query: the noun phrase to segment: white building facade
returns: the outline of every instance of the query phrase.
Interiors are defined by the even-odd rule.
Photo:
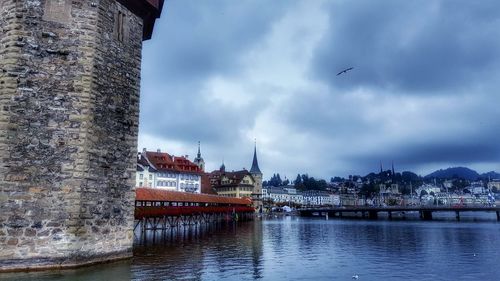
[[[201,179],[202,171],[197,165],[188,160],[186,156],[176,157],[159,151],[155,152],[149,152],[143,149],[143,152],[138,154],[136,177],[136,187],[160,188],[170,190],[197,193],[201,193]]]
[[[263,187],[262,191],[263,193],[262,197],[265,199],[271,199],[275,203],[293,203],[301,205],[312,206],[323,206],[340,205],[340,198],[339,196],[325,191],[313,190],[302,192],[298,191],[292,186],[287,186],[285,187]]]

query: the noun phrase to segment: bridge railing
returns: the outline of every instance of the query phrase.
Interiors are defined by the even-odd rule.
[[[140,219],[150,217],[176,216],[187,215],[195,215],[217,213],[235,213],[254,212],[254,208],[247,206],[180,206],[176,207],[172,206],[146,206],[142,207],[135,207],[135,219]]]

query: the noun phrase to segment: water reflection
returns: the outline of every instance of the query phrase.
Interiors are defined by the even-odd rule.
[[[359,275],[359,280],[486,280],[500,280],[498,265],[500,258],[500,224],[492,220],[461,222],[446,220],[424,222],[419,220],[389,221],[303,219],[294,217],[284,217],[244,223],[180,227],[136,237],[133,259],[129,261],[76,270],[23,274],[0,275],[0,280],[208,280],[350,280],[353,275]]]
[[[418,221],[374,221],[298,219],[290,219],[290,222],[269,222],[264,225],[265,249],[271,256],[266,256],[264,268],[271,270],[265,274],[271,280],[336,280],[347,280],[355,274],[365,276],[366,280],[400,280],[404,278],[411,280],[500,280],[500,274],[496,268],[500,255],[497,250],[500,245],[499,232],[499,224],[495,222],[473,223],[459,223],[447,221],[424,222]],[[285,251],[287,258],[282,258]],[[295,246],[289,247],[288,242]],[[287,232],[281,231],[288,228]]]
[[[212,224],[208,225],[174,228],[163,232],[151,233],[138,238],[134,251],[134,258],[132,264],[132,278],[139,280],[209,280],[222,279],[236,275],[245,276],[249,279],[261,279],[263,249],[262,242],[262,223],[243,222],[231,224]]]

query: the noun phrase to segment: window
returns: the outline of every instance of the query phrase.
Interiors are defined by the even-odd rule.
[[[126,15],[120,9],[117,13],[116,18],[116,25],[115,29],[116,39],[121,42],[124,42],[125,34],[125,27]]]
[[[139,182],[139,187],[142,187],[143,186],[143,182]]]
[[[143,180],[141,179],[143,179],[143,174],[141,172],[139,175],[139,179]]]
[[[153,179],[153,175],[151,174],[149,174],[149,180],[152,180]]]

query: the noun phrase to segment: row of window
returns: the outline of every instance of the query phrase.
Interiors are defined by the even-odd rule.
[[[234,187],[218,187],[215,189],[219,192],[227,192],[236,191],[238,188],[241,191],[249,191],[249,192],[253,191],[253,187],[238,187],[240,188]]]
[[[183,180],[199,180],[200,178],[200,176],[196,175],[180,174],[180,179]],[[176,174],[172,173],[157,173],[158,178],[159,177],[166,178],[176,178],[177,176]],[[144,179],[144,175],[143,173],[139,173],[139,178],[140,180]],[[152,180],[153,178],[153,174],[149,174],[149,180]]]
[[[189,184],[181,183],[180,186],[182,188],[196,188],[196,190],[199,186],[199,184],[187,183]]]
[[[180,177],[181,180],[199,180],[199,176],[197,175],[181,174]]]
[[[139,174],[139,178],[141,181],[144,177],[144,174],[142,173]],[[153,179],[153,175],[151,174],[149,174],[149,180],[152,180]]]
[[[150,207],[175,206],[173,207],[180,206],[199,206],[203,207],[214,206],[231,206],[231,204],[221,203],[220,204],[216,203],[204,203],[184,202],[176,202],[156,201],[136,201],[134,206],[141,207]]]
[[[176,182],[174,181],[158,181],[157,184],[157,186],[174,187],[176,187]]]
[[[179,178],[182,180],[199,180],[199,176],[198,175],[180,174]],[[162,172],[158,173],[157,174],[158,177],[167,178],[177,178],[177,174],[173,173],[160,173]],[[152,176],[151,174],[150,177]]]
[[[176,178],[176,174],[172,173],[163,173],[159,172],[161,173],[157,173],[158,177],[174,178]]]

